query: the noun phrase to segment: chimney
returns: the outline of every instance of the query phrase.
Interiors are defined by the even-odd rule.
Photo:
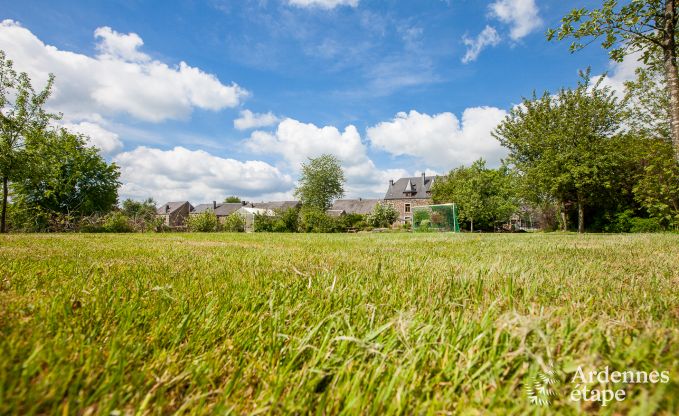
[[[242,206],[246,206],[247,205],[247,201],[242,201],[241,204],[242,202]]]
[[[170,208],[169,204],[166,204],[165,208],[165,212],[166,214],[169,213]]]
[[[422,188],[423,192],[425,190],[426,176],[425,171],[423,171],[422,174]]]
[[[394,185],[394,180],[392,179],[391,178],[389,182],[391,187],[392,186]]]
[[[213,201],[213,209],[214,211],[217,207],[217,205],[216,201]]]

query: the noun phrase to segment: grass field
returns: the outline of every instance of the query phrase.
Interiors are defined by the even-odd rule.
[[[85,235],[0,235],[0,414],[164,414],[171,413],[460,414],[591,413],[614,414],[679,414],[679,235],[496,235],[404,234],[354,235],[186,234]],[[626,390],[626,400],[602,406],[595,402],[576,402],[569,400],[570,381],[578,365],[590,369],[669,371],[670,383],[598,386]],[[523,388],[552,361],[558,372],[550,407],[532,406]]]

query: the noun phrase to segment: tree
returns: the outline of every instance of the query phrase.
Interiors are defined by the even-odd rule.
[[[13,184],[13,190],[18,201],[41,214],[46,215],[48,219],[63,216],[78,218],[95,214],[106,214],[116,207],[119,170],[115,164],[108,164],[99,154],[98,149],[87,146],[84,137],[75,135],[64,129],[55,131],[45,131],[41,140],[33,143],[28,149],[29,157],[33,160],[30,174],[26,174],[23,179]]]
[[[470,223],[470,231],[474,231],[475,224],[491,228],[501,222],[505,222],[518,207],[513,182],[512,174],[507,166],[503,166],[498,169],[488,169],[483,159],[479,159],[469,167],[462,167],[454,169],[445,177],[435,183],[432,192],[432,197],[435,203],[442,203],[455,202],[459,208],[459,218],[463,221]]]
[[[13,67],[12,61],[7,58],[4,52],[0,50],[0,178],[2,182],[2,209],[0,215],[0,233],[4,233],[7,229],[6,225],[7,207],[10,183],[20,179],[23,174],[32,170],[31,161],[25,147],[30,146],[30,141],[36,141],[42,139],[42,133],[48,125],[50,121],[58,117],[45,111],[43,107],[51,94],[54,79],[53,74],[49,76],[47,83],[42,91],[36,93],[32,87],[30,79],[26,73],[17,74]]]
[[[566,210],[571,203],[577,204],[578,220],[578,232],[582,233],[585,229],[585,206],[604,190],[612,188],[618,173],[617,167],[624,164],[625,153],[620,152],[619,142],[623,111],[622,107],[609,87],[601,87],[601,79],[592,86],[588,72],[582,75],[576,89],[562,89],[556,96],[546,93],[538,98],[535,93],[531,99],[524,99],[522,105],[516,106],[492,134],[510,151],[509,161],[515,165],[520,173],[544,193],[551,195],[561,203],[563,225],[566,229]]]
[[[569,37],[575,40],[570,46],[571,51],[580,50],[596,39],[602,39],[601,45],[609,51],[610,58],[619,62],[628,54],[641,52],[643,61],[648,65],[653,66],[659,63],[663,70],[670,103],[671,132],[675,159],[679,162],[679,69],[677,58],[678,13],[676,0],[633,0],[620,7],[618,0],[605,0],[600,8],[590,10],[583,8],[573,10],[562,19],[562,25],[558,30],[550,29],[547,34],[549,40],[555,39],[562,40]],[[580,43],[585,39],[591,39],[586,43]]]
[[[309,158],[308,163],[302,164],[302,171],[298,186],[295,191],[295,196],[299,198],[303,206],[325,211],[330,207],[334,199],[341,198],[344,194],[344,189],[345,177],[339,161],[334,155],[325,154],[315,158]]]
[[[151,198],[149,198],[144,201],[140,202],[129,199],[126,199],[122,204],[122,213],[129,218],[134,225],[135,229],[139,230],[143,232],[147,229],[149,225],[153,223],[156,217],[156,202]]]
[[[225,199],[224,203],[241,203],[241,199],[239,197],[235,196],[230,196],[226,198]]]
[[[388,203],[377,203],[374,207],[371,213],[367,215],[366,222],[371,226],[375,228],[385,228],[389,227],[398,219],[399,213],[392,204]]]
[[[651,217],[655,219],[664,227],[679,228],[679,163],[670,157],[672,150],[670,145],[662,140],[652,139],[646,141],[644,148],[639,150],[643,153],[641,164],[643,171],[639,176],[633,190],[635,198],[648,213]]]

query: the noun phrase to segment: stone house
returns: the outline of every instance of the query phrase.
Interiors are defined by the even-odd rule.
[[[367,199],[359,198],[357,199],[341,199],[334,201],[333,206],[326,212],[330,215],[336,217],[345,214],[355,214],[366,215],[372,212],[375,206],[383,201],[379,199]]]
[[[390,180],[389,186],[384,198],[384,201],[393,205],[399,213],[399,217],[396,224],[399,225],[412,222],[412,211],[414,207],[432,205],[432,200],[431,189],[437,176],[426,176],[424,172],[420,177],[415,177],[401,178],[396,181]]]
[[[243,206],[242,203],[218,203],[214,201],[211,203],[199,204],[191,211],[190,215],[196,215],[201,214],[205,212],[213,212],[216,216],[219,221],[223,222],[227,216],[235,212]]]
[[[168,202],[162,205],[158,208],[156,213],[157,217],[162,218],[164,225],[171,227],[180,227],[186,225],[186,220],[194,209],[194,207],[187,201],[179,201],[177,202]]]

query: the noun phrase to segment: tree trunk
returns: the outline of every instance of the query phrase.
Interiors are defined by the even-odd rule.
[[[584,213],[584,202],[582,198],[583,197],[578,196],[578,202],[577,200],[578,210],[578,233],[582,234],[583,233],[585,232]]]
[[[568,218],[565,203],[561,203],[560,211],[562,231],[564,232],[568,231]]]
[[[6,217],[8,198],[8,178],[3,176],[2,181],[3,185],[3,189],[2,210],[0,220],[0,233],[6,233]]]
[[[677,25],[676,0],[666,0],[664,17],[663,38],[663,61],[668,91],[670,99],[670,114],[672,141],[676,160],[679,161],[679,69],[677,63],[677,57],[675,37],[675,32]]]
[[[470,232],[474,233],[472,232],[474,232],[474,223],[473,219],[471,219],[470,224]]]

